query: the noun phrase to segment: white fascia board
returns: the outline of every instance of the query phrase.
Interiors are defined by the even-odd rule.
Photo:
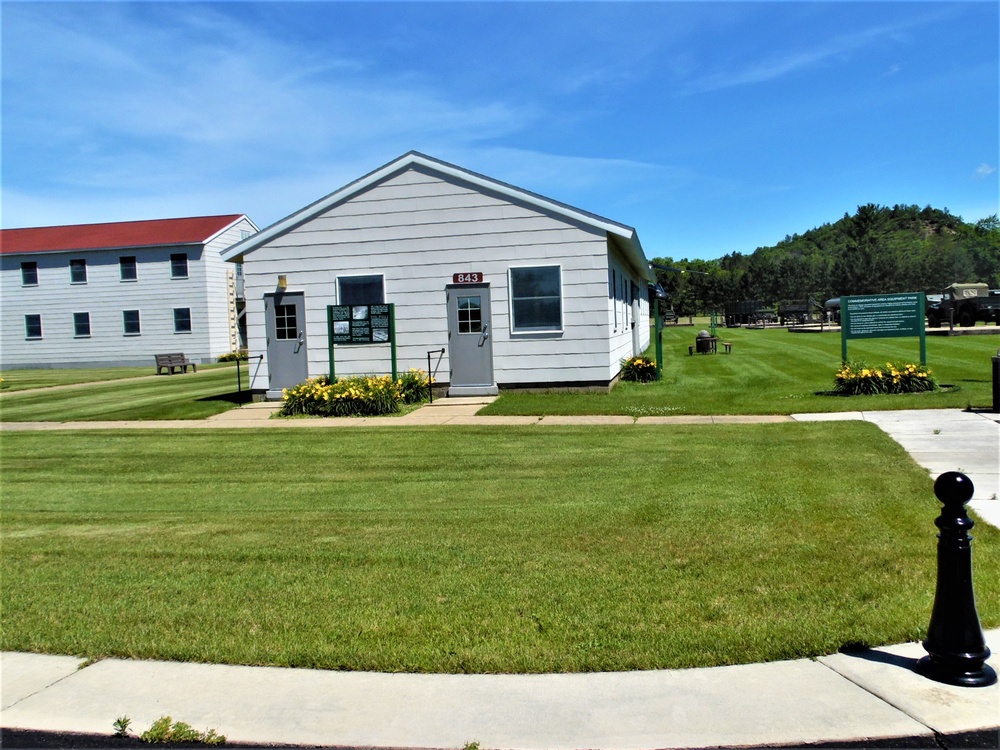
[[[236,260],[274,237],[284,233],[397,172],[412,166],[421,166],[433,172],[446,175],[573,220],[621,238],[626,241],[638,268],[648,269],[648,264],[635,230],[632,228],[500,181],[433,158],[412,150],[404,155],[275,223],[254,235],[230,247],[223,255],[224,260]]]
[[[215,233],[202,241],[202,244],[209,244],[225,232],[245,220],[248,222],[255,232],[259,231],[255,224],[249,217],[244,214],[239,216],[238,218]]]

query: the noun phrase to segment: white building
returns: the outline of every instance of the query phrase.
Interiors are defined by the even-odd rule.
[[[244,263],[249,353],[265,357],[250,387],[279,398],[281,389],[333,370],[336,376],[390,372],[393,347],[388,344],[331,344],[331,330],[348,330],[349,321],[333,319],[342,314],[327,307],[391,303],[394,307],[395,349],[399,373],[411,367],[426,368],[429,350],[438,383],[448,382],[450,395],[497,393],[497,388],[608,387],[619,377],[621,359],[643,352],[649,343],[648,264],[635,229],[412,151],[228,249],[222,257]],[[354,317],[369,312],[354,307]]]
[[[258,230],[243,214],[159,220],[0,230],[0,369],[111,366],[153,366],[155,354],[181,352],[194,362],[207,362],[239,346],[237,288],[239,267],[222,261],[221,251]]]

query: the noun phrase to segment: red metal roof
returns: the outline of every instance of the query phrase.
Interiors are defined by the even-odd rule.
[[[241,214],[230,215],[60,226],[0,230],[0,253],[5,254],[144,247],[172,245],[201,244],[242,217]]]

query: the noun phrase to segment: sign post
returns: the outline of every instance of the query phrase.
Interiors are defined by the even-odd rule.
[[[390,343],[392,378],[397,379],[397,363],[394,304],[378,304],[341,306],[329,305],[327,309],[328,331],[328,351],[331,381],[335,379],[335,367],[334,344],[355,345]]]
[[[925,294],[921,292],[914,293],[842,297],[841,305],[842,361],[848,361],[848,340],[867,338],[919,337],[920,359],[921,366],[926,366]]]

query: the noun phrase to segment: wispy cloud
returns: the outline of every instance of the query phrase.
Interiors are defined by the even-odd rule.
[[[977,168],[974,173],[977,178],[984,178],[994,174],[997,170],[996,166],[986,163],[982,163]]]
[[[431,85],[415,84],[402,70],[371,73],[364,57],[320,57],[203,6],[175,6],[183,11],[170,15],[159,4],[50,6],[18,5],[13,25],[5,7],[4,100],[5,183],[19,182],[15,190],[5,190],[5,223],[36,214],[45,199],[78,188],[130,197],[193,189],[196,185],[278,181],[297,173],[306,183],[326,165],[332,173],[345,164],[364,163],[364,171],[425,142],[442,142],[465,147],[522,130],[538,116],[529,105],[493,97],[460,100]],[[44,157],[30,165],[16,157],[17,152]]]
[[[806,45],[799,43],[795,49],[783,50],[762,53],[756,49],[752,51],[752,57],[745,61],[730,59],[726,67],[691,79],[681,86],[682,93],[689,94],[705,93],[726,89],[769,82],[811,69],[837,59],[846,59],[858,51],[889,42],[900,43],[908,40],[908,31],[915,26],[922,26],[934,21],[939,15],[930,14],[889,25],[877,25],[848,34],[836,35],[826,39],[817,39]],[[899,65],[892,65],[887,74],[895,74],[900,70]]]

